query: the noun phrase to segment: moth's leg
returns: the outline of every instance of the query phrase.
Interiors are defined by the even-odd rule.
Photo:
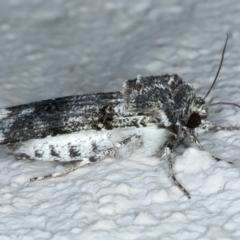
[[[65,175],[82,167],[88,164],[92,164],[108,155],[115,155],[116,151],[116,150],[120,148],[128,143],[135,137],[139,138],[139,135],[135,134],[131,136],[121,141],[120,141],[113,145],[113,147],[109,148],[108,148],[93,156],[89,157],[85,157],[80,160],[80,162],[70,167],[58,172],[51,174],[43,176],[38,177],[34,177],[29,180],[32,181],[38,181],[53,178],[59,177]]]
[[[200,150],[205,151],[205,150],[196,136],[192,133],[190,131],[188,128],[183,128],[184,131],[190,140],[192,142],[196,144]]]
[[[183,129],[190,140],[192,142],[196,144],[201,151],[206,151],[203,147],[198,139],[194,134],[190,132],[188,128],[183,128]],[[212,155],[213,158],[217,161],[221,161],[221,159]]]
[[[184,187],[179,183],[174,174],[172,160],[171,154],[172,148],[173,148],[171,144],[167,144],[169,145],[165,148],[164,152],[164,156],[168,157],[167,158],[170,172],[170,176],[171,176],[175,185],[186,195],[189,200],[191,197],[190,195]]]
[[[93,163],[89,160],[91,159],[86,158],[82,160],[78,163],[70,167],[58,172],[51,174],[43,176],[38,177],[34,177],[29,180],[31,181],[38,181],[54,178],[62,176],[67,174],[88,164]]]
[[[239,127],[236,126],[230,127],[214,126],[212,129],[212,130],[217,131],[228,131],[239,130]]]

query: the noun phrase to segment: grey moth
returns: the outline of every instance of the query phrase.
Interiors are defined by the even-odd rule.
[[[206,104],[205,100],[217,79],[223,61],[227,40],[226,40],[220,65],[215,80],[204,98],[196,96],[195,90],[191,84],[185,82],[176,74],[156,76],[138,76],[134,79],[124,81],[122,92],[99,93],[65,97],[41,101],[7,108],[0,110],[0,144],[5,145],[20,159],[28,159],[46,161],[59,161],[63,162],[78,161],[73,166],[62,171],[44,176],[31,178],[31,181],[53,178],[61,176],[84,166],[95,162],[107,156],[128,158],[132,156],[139,157],[159,156],[168,160],[171,176],[174,182],[189,199],[190,195],[184,187],[179,183],[174,174],[171,153],[181,142],[186,136],[198,146],[200,150],[204,150],[196,136],[201,133],[211,130],[230,130],[239,129],[235,127],[217,127],[214,122],[207,120],[209,107],[218,104],[226,104],[239,105],[230,103],[220,103]]]

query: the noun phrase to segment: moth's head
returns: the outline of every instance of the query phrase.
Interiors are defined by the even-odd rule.
[[[205,103],[204,99],[200,97],[196,97],[193,102],[191,108],[190,113],[187,124],[187,127],[191,129],[194,129],[201,125],[202,122],[204,122],[208,115],[208,112]]]

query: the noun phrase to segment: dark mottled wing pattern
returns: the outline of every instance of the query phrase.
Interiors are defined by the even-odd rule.
[[[0,138],[1,144],[12,143],[50,136],[55,136],[61,134],[65,134],[78,131],[87,130],[101,130],[101,128],[111,129],[113,124],[112,120],[119,114],[113,109],[123,103],[123,98],[121,92],[113,92],[111,93],[105,93],[89,94],[78,96],[73,96],[54,99],[31,103],[7,108],[0,111],[0,128],[1,136]]]
[[[175,91],[184,83],[182,79],[176,75],[170,75],[143,77],[139,76],[135,79],[125,81],[122,92],[117,92],[89,94],[78,96],[73,96],[47,100],[21,105],[0,110],[0,144],[16,143],[32,139],[43,138],[50,136],[55,136],[80,131],[96,130],[96,131],[104,129],[109,130],[116,128],[137,127],[144,127],[151,123],[158,123],[162,121],[163,126],[165,124],[156,113],[157,111],[166,113],[167,118],[172,119],[173,112],[175,109]]]

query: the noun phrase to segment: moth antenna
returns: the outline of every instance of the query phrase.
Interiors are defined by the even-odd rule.
[[[228,33],[227,36],[223,50],[221,60],[217,73],[213,82],[207,93],[203,99],[204,99],[208,96],[214,85],[217,79],[222,66],[223,61],[226,48],[228,40]]]
[[[240,108],[240,105],[236,104],[236,103],[222,102],[219,102],[215,103],[208,104],[204,105],[207,107],[211,106],[220,105],[230,105],[235,106],[239,108]]]

